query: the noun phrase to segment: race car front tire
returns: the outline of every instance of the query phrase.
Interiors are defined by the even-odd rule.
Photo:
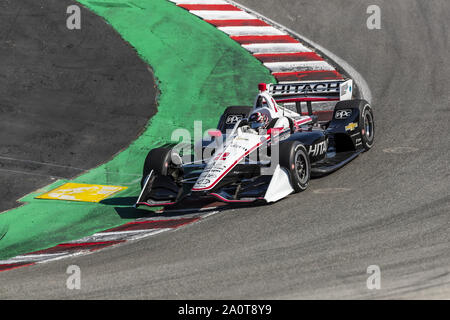
[[[307,150],[303,144],[297,141],[287,141],[279,144],[279,152],[280,166],[286,169],[289,173],[292,186],[296,194],[297,193],[306,190],[309,184],[311,172],[311,166],[309,156]]]
[[[150,150],[145,160],[143,170],[143,176],[141,182],[141,188],[144,186],[145,180],[152,170],[154,174],[158,175],[162,175],[164,176],[168,174],[168,170],[171,160],[172,149],[168,148],[160,147],[162,148],[157,148]]]

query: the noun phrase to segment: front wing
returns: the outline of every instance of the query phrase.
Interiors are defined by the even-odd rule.
[[[284,198],[294,191],[291,184],[289,174],[287,170],[277,165],[272,175],[263,175],[250,179],[244,179],[234,183],[222,185],[209,191],[191,191],[193,183],[184,183],[179,187],[168,178],[157,176],[152,172],[146,178],[141,192],[134,207],[143,206],[158,207],[165,206],[169,206],[181,203],[185,200],[190,200],[213,199],[226,203],[234,204],[241,203],[266,202],[267,203],[275,202]]]

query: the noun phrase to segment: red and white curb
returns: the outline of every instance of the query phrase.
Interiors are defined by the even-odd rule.
[[[7,260],[0,261],[0,272],[26,266],[58,260],[70,257],[88,254],[98,250],[136,240],[145,238],[167,231],[173,230],[199,221],[218,212],[219,211],[211,211],[209,212],[202,212],[191,214],[181,214],[177,216],[161,216],[149,218],[141,218],[123,225],[100,232],[94,234],[83,238],[58,245],[50,248],[29,253],[11,258]]]
[[[268,68],[278,82],[284,82],[316,80],[336,80],[345,78],[333,66],[306,44],[295,38],[290,34],[267,19],[260,18],[241,6],[231,1],[221,0],[168,0],[209,23],[228,35]]]

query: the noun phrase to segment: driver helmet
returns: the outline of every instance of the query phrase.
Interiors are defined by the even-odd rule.
[[[250,126],[252,129],[256,129],[263,128],[267,126],[269,122],[269,120],[268,116],[260,112],[256,112],[251,115],[250,116],[248,121],[249,121]]]

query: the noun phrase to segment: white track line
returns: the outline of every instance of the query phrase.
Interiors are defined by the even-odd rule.
[[[255,26],[243,26],[245,27],[237,26],[238,27],[232,26],[234,27],[219,27],[218,29],[227,34],[231,36],[238,36],[261,35],[286,35],[286,33],[275,28],[270,26],[259,26],[261,27]]]
[[[62,168],[80,171],[86,171],[90,169],[81,168],[70,166],[63,165],[45,162],[36,161],[32,160],[15,158],[10,157],[0,156],[0,160],[5,160],[12,161],[21,162],[40,165],[43,166],[48,166],[53,167]],[[133,176],[141,176],[140,174],[122,173],[120,173],[122,175]],[[120,174],[115,172],[106,172],[104,173],[109,173]]]
[[[117,232],[102,232],[96,233],[91,236],[88,236],[83,238],[68,242],[66,243],[80,243],[95,242],[112,241],[129,240],[134,238],[135,236],[145,234],[150,235],[158,233],[161,229],[144,229],[140,230],[123,231]],[[168,229],[167,227],[163,229]]]
[[[95,251],[86,250],[76,251],[78,252],[69,253],[67,252],[66,254],[49,259],[42,260],[38,261],[35,262],[38,264],[43,264],[56,261],[73,257],[86,255],[94,253]]]
[[[197,218],[203,218],[219,212],[218,210],[211,212],[198,212],[190,214],[183,214],[175,216],[161,216],[145,218],[139,218],[135,220],[137,221],[149,221],[170,220],[184,219]],[[193,208],[195,209],[186,209],[172,210],[164,211],[164,214],[177,213],[187,212],[192,211],[197,209]],[[208,208],[209,210],[213,210],[215,208]]]
[[[79,171],[86,171],[87,169],[69,166],[56,164],[50,163],[42,162],[31,160],[14,158],[10,157],[0,156],[0,160],[5,160],[21,162],[27,163],[36,164],[44,166],[49,166],[54,167],[71,169]]]
[[[267,68],[273,72],[292,72],[313,71],[324,71],[335,70],[335,68],[325,61],[296,61],[294,62],[279,62],[263,63]]]
[[[17,174],[21,174],[37,176],[48,177],[52,178],[67,179],[67,177],[63,177],[47,174],[40,174],[29,172],[16,170],[0,169],[0,171],[5,172]]]
[[[200,17],[205,20],[238,20],[236,19],[250,20],[255,19],[255,17],[243,11],[225,11],[205,10],[192,10],[188,12]]]
[[[26,255],[20,255],[10,259],[6,260],[2,260],[0,261],[0,265],[7,264],[11,264],[25,262],[36,262],[44,260],[57,258],[69,254],[66,252],[59,252],[61,253],[50,254],[46,254]]]
[[[242,45],[242,47],[254,54],[259,54],[280,53],[286,53],[309,52],[313,51],[299,43],[262,43],[260,44],[250,44]]]
[[[115,232],[102,232],[77,240],[72,241],[67,243],[77,243],[92,242],[115,241],[131,241],[144,238],[158,234],[167,231],[174,229],[175,228],[160,228],[158,229],[147,229],[127,231]]]
[[[150,236],[154,236],[155,235],[163,232],[172,230],[176,230],[178,228],[165,228],[163,229],[158,229],[151,233],[145,233],[137,234],[128,239],[127,241],[133,241],[142,239],[146,238]]]
[[[206,213],[202,216],[202,219],[212,216],[220,212],[218,211],[214,211]]]

